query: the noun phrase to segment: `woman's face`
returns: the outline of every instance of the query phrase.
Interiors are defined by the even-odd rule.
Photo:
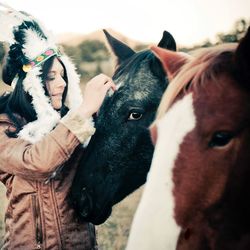
[[[63,94],[66,84],[65,80],[63,78],[64,74],[65,74],[63,66],[61,64],[57,58],[55,58],[52,64],[52,66],[49,72],[48,73],[46,83],[46,87],[48,91],[51,101],[51,103],[54,109],[58,110],[59,109],[62,107],[62,98]]]

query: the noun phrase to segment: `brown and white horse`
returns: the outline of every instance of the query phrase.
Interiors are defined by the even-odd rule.
[[[223,45],[198,51],[194,58],[188,59],[182,55],[156,47],[151,48],[161,60],[167,73],[173,77],[169,87],[164,95],[158,111],[158,116],[151,129],[153,139],[156,143],[154,156],[141,202],[136,213],[132,226],[127,249],[188,250],[245,250],[250,249],[250,28],[246,35],[239,44]]]

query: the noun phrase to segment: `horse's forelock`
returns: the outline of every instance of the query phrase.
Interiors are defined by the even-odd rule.
[[[220,45],[213,48],[200,49],[193,52],[194,58],[185,64],[180,71],[176,76],[170,83],[168,87],[163,96],[157,112],[156,121],[160,119],[171,106],[181,92],[187,92],[190,88],[194,88],[199,86],[203,84],[210,78],[214,78],[214,76],[218,74],[218,65],[221,70],[220,66],[224,67],[227,67],[228,59],[230,57],[224,56],[227,53],[232,54],[236,48],[236,44],[223,44],[225,45]]]
[[[119,66],[114,73],[113,78],[113,79],[117,79],[123,75],[123,76],[128,75],[130,79],[133,79],[135,74],[137,73],[141,66],[141,63],[147,61],[147,59],[149,63],[152,61],[155,56],[153,54],[150,50],[145,50],[135,54],[119,65]]]

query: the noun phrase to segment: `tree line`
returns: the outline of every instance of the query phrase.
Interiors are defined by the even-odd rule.
[[[71,57],[77,66],[78,71],[82,78],[82,81],[86,81],[95,75],[105,71],[105,67],[109,62],[110,57],[109,52],[104,43],[98,40],[86,40],[75,46],[71,46],[64,44],[62,44],[63,49],[67,55]],[[231,31],[226,33],[217,33],[216,40],[215,44],[212,43],[208,40],[202,43],[192,47],[185,48],[180,48],[181,51],[189,51],[197,48],[204,47],[209,47],[213,45],[217,44],[226,43],[237,42],[243,37],[247,30],[250,24],[250,20],[240,19],[235,22]],[[0,43],[0,63],[2,63],[5,52],[6,49],[2,43]],[[147,44],[142,43],[133,48],[136,51],[147,48]]]
[[[215,43],[213,43],[208,39],[203,42],[203,43],[196,45],[192,47],[184,47],[180,49],[180,50],[184,52],[188,52],[188,51],[204,47],[208,47],[224,43],[236,43],[244,36],[247,31],[247,30],[250,25],[250,20],[240,19],[233,24],[232,30],[226,33],[221,32],[216,35]]]

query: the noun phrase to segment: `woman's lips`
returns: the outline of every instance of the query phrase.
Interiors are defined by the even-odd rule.
[[[62,95],[62,93],[57,93],[59,94],[52,94],[52,97],[61,97]]]

